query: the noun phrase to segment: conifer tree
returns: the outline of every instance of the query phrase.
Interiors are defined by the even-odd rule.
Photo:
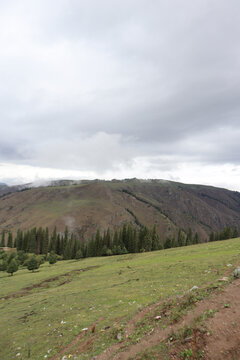
[[[61,243],[60,234],[57,234],[56,247],[56,253],[59,255],[61,255]]]
[[[76,260],[78,260],[82,258],[83,258],[83,254],[81,250],[82,249],[79,249],[76,254],[75,257]]]
[[[42,240],[43,236],[42,233],[42,229],[41,227],[37,230],[36,236],[37,248],[36,253],[38,256],[41,252],[42,254]]]
[[[108,249],[111,249],[112,247],[111,235],[109,227],[108,227],[106,235],[106,245]]]
[[[239,235],[238,231],[238,227],[236,226],[235,225],[232,236],[233,238],[237,238]]]
[[[164,243],[164,249],[167,249],[172,247],[172,239],[169,237],[167,237]]]
[[[133,247],[134,251],[132,252],[137,253],[138,251],[138,234],[136,228],[135,228],[133,232]]]
[[[188,231],[185,245],[188,246],[186,245],[191,245],[193,241],[192,236],[192,231],[191,226]]]
[[[199,237],[197,232],[196,231],[194,237],[193,242],[194,244],[198,244],[199,242]]]
[[[178,246],[180,246],[180,247],[185,245],[185,237],[183,231],[180,229],[179,228],[177,242],[178,242]]]
[[[43,230],[42,239],[43,237],[42,246],[42,253],[46,255],[48,254],[48,250],[49,236],[48,228],[45,229],[47,230]]]
[[[23,234],[21,230],[19,228],[17,232],[16,242],[16,246],[17,250],[23,250]]]
[[[159,248],[159,238],[157,233],[156,224],[154,224],[152,231],[152,249],[150,250],[158,250]]]
[[[215,240],[214,232],[212,230],[209,237],[209,241],[211,242]]]
[[[144,239],[144,245],[143,247],[145,251],[151,251],[152,249],[152,237],[150,231],[147,229]]]
[[[7,246],[11,248],[13,247],[13,240],[12,233],[13,232],[9,231],[8,236]]]
[[[51,238],[51,240],[49,248],[50,252],[52,251],[56,252],[57,248],[56,250],[57,246],[57,230],[55,225]]]
[[[96,233],[95,242],[95,255],[93,256],[101,256],[102,250],[102,239],[100,234],[100,230],[98,229]]]
[[[36,228],[34,228],[30,231],[29,238],[29,252],[32,253],[36,253],[37,246],[36,235]]]
[[[65,248],[67,245],[68,240],[69,236],[69,232],[68,227],[67,225],[65,228],[64,234],[62,248],[63,253],[65,249]]]
[[[5,230],[2,230],[1,237],[1,242],[0,246],[3,247],[5,247]]]

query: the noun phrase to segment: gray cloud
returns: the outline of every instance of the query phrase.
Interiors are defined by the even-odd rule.
[[[52,168],[91,171],[103,175],[119,168],[134,168],[135,159],[148,159],[149,167],[171,171],[182,163],[227,164],[240,165],[238,135],[240,131],[240,80],[239,17],[240,5],[237,0],[224,1],[220,0],[186,0],[179,2],[171,0],[138,0],[113,2],[109,0],[98,1],[56,0],[16,1],[1,1],[0,8],[0,117],[2,143],[0,150],[0,161],[26,165]],[[169,173],[170,178],[179,178],[173,174]]]

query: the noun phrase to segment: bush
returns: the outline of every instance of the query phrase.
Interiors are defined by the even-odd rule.
[[[7,260],[8,264],[10,264],[12,260],[16,258],[17,254],[14,252],[10,252],[9,256],[8,254],[8,259]]]
[[[18,271],[18,264],[15,259],[12,259],[10,263],[9,263],[7,268],[7,272],[11,274],[11,276],[12,276],[14,272]]]
[[[113,255],[112,250],[108,248],[106,252],[106,256],[109,256]]]
[[[76,254],[75,259],[78,259],[76,260],[83,258],[83,255],[81,250],[79,249]]]
[[[6,252],[2,250],[0,252],[0,259],[6,260],[7,258],[8,257]]]
[[[0,271],[6,271],[8,266],[8,264],[6,260],[2,259],[0,259]]]
[[[34,272],[34,270],[38,269],[40,265],[38,261],[37,260],[36,256],[32,256],[29,260],[27,264],[27,266],[28,270]]]
[[[46,256],[44,255],[38,255],[37,254],[36,259],[39,264],[40,265],[44,263],[46,259]]]
[[[49,264],[55,264],[57,261],[57,254],[56,254],[52,251],[51,251],[48,257]]]
[[[17,259],[20,264],[23,265],[26,260],[28,259],[28,255],[22,250],[19,250],[17,253]]]

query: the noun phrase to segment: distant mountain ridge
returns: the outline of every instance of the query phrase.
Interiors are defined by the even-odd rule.
[[[15,231],[19,228],[25,230],[35,226],[48,226],[51,230],[56,224],[58,231],[63,231],[66,225],[81,236],[87,239],[99,228],[102,232],[108,228],[112,229],[119,228],[124,222],[132,222],[137,226],[146,225],[151,227],[156,223],[160,238],[164,240],[168,236],[176,235],[180,227],[186,232],[190,227],[199,233],[200,238],[204,240],[208,237],[211,230],[220,231],[226,226],[232,227],[237,226],[240,230],[240,193],[211,186],[185,184],[171,181],[156,179],[151,180],[131,179],[106,181],[105,180],[57,180],[41,184],[28,184],[16,186],[0,186],[0,229],[11,229]]]

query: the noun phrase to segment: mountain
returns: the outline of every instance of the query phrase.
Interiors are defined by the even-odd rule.
[[[169,235],[176,235],[180,227],[187,232],[189,227],[198,232],[200,237],[203,241],[208,237],[211,230],[220,231],[226,226],[234,227],[236,225],[240,230],[240,193],[210,186],[191,185],[162,180],[149,180],[127,179],[122,181],[118,180],[107,181],[97,180],[90,181],[86,180],[79,181],[67,180],[55,181],[43,186],[34,187],[30,184],[12,187],[0,188],[0,229],[11,229],[15,231],[19,228],[25,230],[35,226],[47,226],[52,230],[56,224],[58,231],[63,231],[66,225],[73,231],[77,232],[87,240],[99,227],[101,231],[106,230],[108,226],[112,229],[120,227],[124,222],[131,222],[137,225],[145,225],[152,227],[156,223],[160,238],[164,239]]]

